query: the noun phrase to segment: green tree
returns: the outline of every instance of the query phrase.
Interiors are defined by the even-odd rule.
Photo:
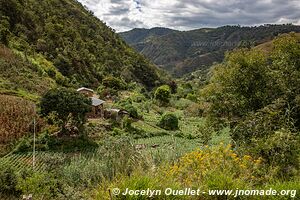
[[[212,78],[211,77],[210,82],[201,92],[202,96],[210,103],[210,113],[219,117],[233,118],[240,117],[251,111],[255,111],[263,107],[269,103],[275,98],[276,92],[275,88],[271,90],[271,80],[270,71],[267,65],[267,57],[261,52],[257,50],[249,50],[241,49],[243,50],[238,50],[231,53],[226,56],[225,63],[215,67]]]
[[[110,76],[108,77],[104,79],[103,78],[102,84],[107,88],[109,88],[117,90],[122,90],[126,89],[126,83],[124,81],[119,78],[114,77]]]
[[[164,113],[162,116],[162,117],[159,123],[159,126],[164,129],[169,130],[177,130],[179,128],[178,125],[178,119],[176,115],[172,113]]]
[[[40,103],[41,111],[42,116],[47,116],[54,112],[56,113],[58,117],[62,122],[61,124],[62,132],[66,132],[65,126],[70,116],[71,115],[76,124],[78,128],[81,128],[84,123],[86,119],[86,114],[90,111],[91,107],[91,100],[87,98],[81,94],[72,89],[60,88],[55,88],[57,89],[52,89],[47,92],[42,98]]]
[[[154,97],[155,95],[155,99],[156,99],[163,103],[169,103],[169,102],[171,95],[171,91],[169,86],[168,85],[165,85],[158,87],[155,92]]]

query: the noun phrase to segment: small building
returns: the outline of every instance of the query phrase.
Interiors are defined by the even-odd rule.
[[[105,109],[104,116],[104,117],[108,119],[111,118],[109,119],[114,119],[118,121],[119,120],[123,118],[123,117],[127,115],[129,116],[129,114],[126,110],[122,109],[107,109],[106,111]]]
[[[94,91],[91,89],[83,87],[82,87],[78,89],[77,88],[77,92],[78,92],[85,95],[85,96],[89,97],[93,97],[94,95]]]
[[[89,114],[88,112],[88,117],[93,118],[103,118],[104,116],[104,105],[105,101],[102,100],[94,97],[91,97],[92,103],[92,110]]]
[[[77,88],[77,92],[78,92],[90,98],[92,102],[92,111],[86,115],[88,116],[86,117],[93,118],[103,118],[104,116],[104,103],[106,102],[100,99],[96,98],[96,95],[95,95],[93,90],[88,88],[82,87],[78,89]]]

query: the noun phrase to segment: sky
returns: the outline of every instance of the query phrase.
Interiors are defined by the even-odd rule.
[[[90,10],[93,11],[96,16],[118,32],[130,30],[134,28],[141,28],[164,27],[180,30],[188,30],[206,27],[215,27],[227,25],[235,25],[239,24],[243,26],[251,26],[265,24],[274,24],[291,23],[300,25],[300,0],[78,0]]]

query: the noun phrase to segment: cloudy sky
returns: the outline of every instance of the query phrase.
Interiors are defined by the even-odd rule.
[[[231,25],[235,24],[246,25],[256,25],[268,23],[289,23],[300,24],[300,0],[77,0],[90,9],[98,17],[118,32],[129,30],[133,28],[167,27],[179,30],[187,30],[205,27],[215,27],[225,25]]]

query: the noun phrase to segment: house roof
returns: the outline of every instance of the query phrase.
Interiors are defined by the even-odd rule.
[[[104,103],[105,101],[99,99],[94,97],[91,97],[93,107],[94,106],[98,106]]]
[[[94,92],[93,90],[88,88],[82,87],[78,89],[77,88],[77,92],[85,90],[85,91]]]
[[[122,109],[108,109],[108,111],[120,113],[129,114],[126,110]]]

